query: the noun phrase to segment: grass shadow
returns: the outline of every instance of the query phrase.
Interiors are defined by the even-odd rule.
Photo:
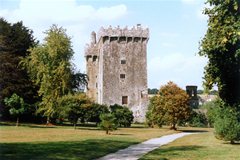
[[[236,140],[236,142],[231,144],[230,141],[225,142],[227,141],[223,142],[222,143],[222,144],[229,145],[237,146],[240,145],[240,141],[237,142]]]
[[[178,131],[189,133],[201,133],[208,132],[210,131],[204,130],[198,130],[184,129],[179,129]]]
[[[101,130],[97,127],[93,128],[94,127],[78,127],[75,129],[80,130],[92,130],[95,131],[93,130],[98,131]]]
[[[172,155],[170,156],[174,155],[176,157],[180,156],[183,152],[190,151],[194,151],[192,150],[196,151],[205,147],[201,146],[193,145],[191,146],[176,146],[165,148],[160,148],[148,153],[148,154],[141,158],[139,159],[142,160],[156,159],[161,160],[167,160],[169,159],[166,157],[164,156],[168,155]]]
[[[61,142],[57,142],[35,143],[0,143],[0,160],[7,160],[11,159],[18,160],[35,159],[40,160],[69,160],[67,159],[76,160],[74,159],[83,160],[88,160],[98,158],[110,153],[115,152],[120,149],[128,147],[130,145],[135,144],[135,142],[130,142],[126,141],[95,139],[81,141]]]
[[[133,135],[131,134],[117,134],[113,133],[110,135],[114,135],[118,136],[119,135],[124,136]]]
[[[21,127],[25,127],[34,128],[58,128],[58,126],[54,125],[49,125],[43,124],[39,125],[33,124],[22,124]]]

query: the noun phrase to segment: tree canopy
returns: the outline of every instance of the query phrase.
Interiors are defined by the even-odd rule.
[[[92,103],[88,97],[83,93],[78,93],[80,94],[73,94],[75,95],[70,94],[63,96],[59,99],[59,105],[60,107],[58,111],[60,116],[60,117],[67,118],[68,118],[69,121],[74,124],[74,128],[75,128],[79,118],[83,121],[87,118],[86,116],[91,107]]]
[[[210,7],[204,10],[204,14],[208,15],[209,18],[208,23],[208,28],[207,32],[201,42],[199,54],[207,57],[209,61],[205,69],[205,81],[204,83],[207,88],[212,88],[215,83],[218,87],[218,89],[220,98],[230,105],[232,106],[240,103],[240,0],[206,0]]]
[[[4,106],[3,102],[4,98],[9,97],[14,93],[15,93],[22,97],[27,103],[32,104],[36,102],[37,98],[36,86],[34,86],[29,77],[26,70],[22,69],[19,65],[20,60],[25,57],[29,55],[28,49],[36,45],[37,43],[33,36],[33,31],[24,26],[22,22],[19,22],[11,24],[2,18],[0,18],[0,63],[1,61],[0,70],[0,108],[4,107],[3,108],[5,112],[8,112]]]
[[[16,126],[20,125],[19,124],[19,116],[24,113],[26,105],[22,97],[18,96],[15,92],[11,97],[8,98],[7,96],[4,100],[4,103],[9,107],[10,107],[9,111],[11,115],[16,116],[17,118]]]
[[[150,125],[158,124],[157,125],[161,126],[164,122],[170,124],[172,129],[176,130],[176,124],[181,120],[187,119],[189,116],[190,112],[190,108],[188,104],[189,98],[189,97],[185,91],[180,88],[175,84],[172,82],[168,82],[168,84],[161,87],[157,95],[151,99],[147,116],[148,121],[149,119]]]
[[[66,94],[71,91],[72,83],[71,85],[72,73],[72,66],[71,61],[73,54],[70,37],[67,37],[66,30],[53,24],[50,29],[45,32],[46,36],[43,43],[35,47],[30,49],[30,55],[23,59],[22,64],[27,68],[29,75],[30,73],[31,78],[39,87],[38,93],[42,98],[38,111],[42,113],[49,118],[53,116],[56,112],[58,107],[57,102],[60,97]]]
[[[133,116],[133,112],[128,108],[127,107],[116,104],[112,105],[109,106],[111,107],[109,107],[111,111],[111,112],[116,119],[116,124],[120,127],[124,126],[125,127],[130,127],[132,122],[133,122],[134,117]]]

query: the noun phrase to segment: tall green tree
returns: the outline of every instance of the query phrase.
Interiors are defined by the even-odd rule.
[[[205,69],[205,80],[204,84],[207,88],[211,89],[215,83],[218,87],[219,95],[221,99],[231,106],[235,105],[240,104],[240,0],[208,0],[205,2],[211,6],[209,8],[205,8],[204,13],[209,16],[208,24],[208,28],[207,32],[201,42],[199,54],[207,57],[209,61]]]
[[[10,97],[14,93],[15,93],[22,97],[27,103],[32,104],[37,101],[37,95],[36,88],[31,81],[28,75],[26,70],[22,69],[19,65],[20,60],[25,57],[29,55],[28,49],[36,45],[36,41],[33,36],[33,31],[24,26],[22,22],[13,23],[13,24],[9,23],[4,19],[0,17],[0,109],[4,112],[3,116],[8,112],[8,108],[6,108],[3,101],[5,97]]]
[[[41,104],[40,102],[38,112],[43,113],[43,115],[47,117],[47,124],[50,118],[56,115],[57,111],[58,103],[58,99],[69,92],[71,92],[72,84],[71,85],[72,73],[72,66],[71,61],[73,54],[70,37],[66,34],[66,30],[53,24],[50,29],[45,32],[46,36],[43,43],[37,46],[30,49],[30,55],[23,59],[22,63],[27,69],[31,77],[35,84],[39,85],[38,95],[42,97]]]

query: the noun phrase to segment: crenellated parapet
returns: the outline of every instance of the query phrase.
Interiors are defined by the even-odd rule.
[[[130,37],[134,38],[135,37],[144,38],[148,39],[149,37],[149,30],[148,28],[144,28],[139,24],[136,26],[134,26],[130,29],[129,30],[127,26],[124,28],[120,28],[119,26],[114,28],[113,29],[110,25],[108,28],[105,28],[101,27],[98,33],[98,42],[101,38],[108,37]]]
[[[109,40],[117,40],[129,42],[133,41],[137,41],[141,40],[143,42],[147,42],[149,38],[149,29],[143,27],[139,24],[135,26],[133,26],[130,30],[127,26],[123,28],[118,27],[112,28],[112,26],[110,26],[107,28],[101,27],[96,36],[96,33],[93,31],[91,34],[91,43],[87,44],[85,47],[85,56],[97,56],[98,51],[97,50],[98,46],[97,48],[99,42],[103,42],[103,43]]]

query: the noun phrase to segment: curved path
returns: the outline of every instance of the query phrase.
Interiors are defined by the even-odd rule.
[[[139,144],[129,146],[128,148],[120,150],[115,153],[109,154],[105,156],[98,159],[96,160],[136,160],[143,156],[145,154],[161,146],[169,143],[177,139],[187,135],[194,134],[192,133],[177,133],[175,134],[163,136],[159,138],[154,138],[143,142]]]

